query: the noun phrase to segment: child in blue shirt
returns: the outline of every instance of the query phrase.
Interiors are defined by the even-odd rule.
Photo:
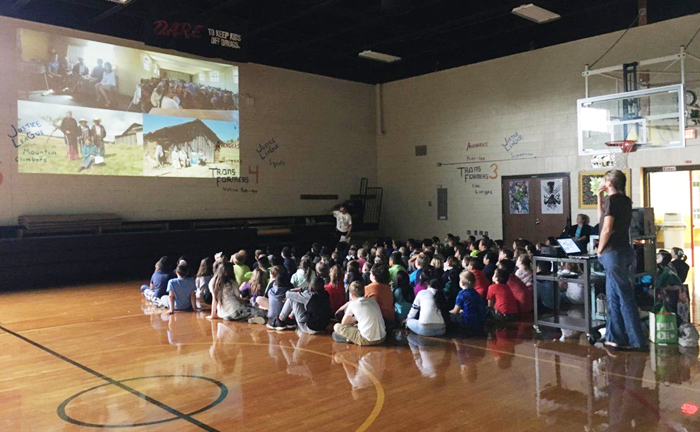
[[[422,270],[426,262],[427,257],[421,252],[416,259],[414,264],[416,269],[410,275],[410,280],[411,286],[415,287],[416,284],[418,284]]]
[[[282,324],[280,323],[278,318],[286,300],[286,293],[293,288],[289,275],[285,272],[280,272],[275,279],[273,286],[270,289],[267,294],[269,304],[268,309],[268,320],[267,327],[273,329],[279,329]]]
[[[192,310],[194,305],[196,305],[196,288],[195,279],[189,276],[189,268],[187,264],[183,262],[176,269],[177,278],[169,281],[167,286],[167,290],[169,297],[169,314],[173,314],[175,310],[182,311]]]
[[[484,326],[486,318],[486,306],[482,297],[474,288],[476,281],[474,274],[468,271],[463,271],[459,277],[459,284],[462,289],[457,296],[454,308],[450,311],[452,323],[459,329],[473,335],[479,335],[484,333]]]
[[[167,289],[168,281],[173,278],[173,277],[168,264],[168,257],[163,255],[155,265],[155,271],[152,276],[150,281],[150,285],[142,285],[141,289],[142,293],[147,300],[152,302],[157,306],[166,307],[167,302],[161,305],[160,301],[167,293]]]

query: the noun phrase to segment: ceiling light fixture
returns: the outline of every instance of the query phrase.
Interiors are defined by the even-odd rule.
[[[512,10],[512,13],[516,15],[534,22],[541,24],[556,20],[562,17],[560,15],[532,4],[528,4],[517,7]]]
[[[108,1],[124,5],[128,3],[133,0],[108,0]]]
[[[396,56],[375,52],[370,50],[366,50],[359,53],[359,57],[371,60],[383,62],[388,63],[393,63],[402,59]]]

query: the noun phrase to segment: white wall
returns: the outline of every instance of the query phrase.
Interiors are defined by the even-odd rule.
[[[563,172],[569,172],[571,180],[572,214],[578,213],[578,171],[591,170],[590,157],[578,157],[576,100],[585,96],[582,73],[585,64],[593,62],[620,36],[618,32],[387,84],[383,87],[385,135],[378,133],[377,145],[379,184],[385,188],[381,230],[386,234],[400,237],[438,235],[442,237],[447,232],[464,235],[469,228],[488,231],[493,239],[502,236],[501,176]],[[629,30],[625,38],[595,67],[602,67],[678,53],[679,47],[687,42],[700,24],[700,14]],[[641,167],[700,163],[700,140],[691,140],[684,149],[639,152],[630,156],[632,175],[632,197],[636,206],[642,206]],[[454,165],[438,167],[436,163],[465,162],[470,157],[481,157],[488,161],[498,160],[498,175],[496,179],[465,182]],[[438,184],[448,188],[450,218],[446,221],[438,221],[436,202]],[[615,92],[614,80],[598,77],[592,79],[592,95]],[[516,133],[522,135],[522,141],[508,152],[502,146],[506,138]],[[414,157],[415,145],[428,145],[428,157]],[[488,146],[466,150],[468,143],[488,142]],[[515,160],[513,154],[530,154],[537,159]],[[492,173],[491,163],[477,164],[484,173]],[[695,41],[689,52],[700,52],[700,42]],[[553,227],[553,234],[558,233],[562,227]],[[595,211],[585,211],[593,217]]]
[[[326,201],[300,201],[299,194],[339,194],[342,201],[358,191],[361,177],[369,177],[371,183],[376,183],[375,98],[372,86],[252,64],[240,64],[241,93],[255,99],[251,106],[243,99],[241,117],[241,165],[243,176],[250,176],[250,183],[241,185],[249,190],[257,188],[258,194],[225,191],[212,179],[185,179],[18,174],[15,159],[17,151],[6,136],[17,121],[17,90],[20,80],[16,33],[18,26],[153,51],[157,50],[139,43],[0,17],[0,58],[4,59],[0,75],[0,170],[3,180],[0,186],[0,225],[14,225],[20,215],[114,212],[129,220],[266,216],[316,214],[327,212],[333,203]],[[274,138],[280,147],[270,158],[284,164],[274,168],[255,151],[256,146]],[[249,166],[259,168],[259,184],[255,184],[255,175],[248,175]],[[171,51],[162,51],[171,54],[184,55]],[[235,183],[225,186],[237,187]]]

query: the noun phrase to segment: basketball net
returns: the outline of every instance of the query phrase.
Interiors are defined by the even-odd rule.
[[[605,143],[609,150],[609,154],[615,168],[620,169],[625,169],[629,168],[628,162],[629,154],[636,150],[636,141],[630,140],[622,140],[618,141],[610,141]]]

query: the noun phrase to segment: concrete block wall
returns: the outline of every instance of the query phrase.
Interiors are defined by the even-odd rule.
[[[591,170],[590,157],[578,157],[576,100],[584,96],[584,81],[581,75],[584,65],[598,58],[619,36],[618,32],[387,84],[382,87],[383,103],[377,101],[378,90],[371,86],[252,64],[239,64],[242,102],[241,125],[242,174],[254,181],[248,167],[259,170],[258,194],[226,192],[211,179],[180,179],[18,174],[14,160],[17,152],[6,138],[0,146],[0,225],[14,224],[21,214],[115,212],[130,220],[264,216],[322,213],[332,204],[326,201],[299,201],[299,194],[339,194],[343,199],[357,190],[361,176],[385,188],[381,233],[398,237],[441,235],[450,232],[465,235],[467,230],[488,231],[494,239],[502,235],[501,176],[562,172],[571,173],[572,214],[578,213],[578,171]],[[597,66],[601,67],[676,53],[700,25],[700,16],[695,15],[633,29]],[[699,140],[691,140],[685,149],[639,152],[630,157],[632,194],[635,205],[642,205],[641,167],[700,163]],[[153,51],[158,50],[133,42],[0,17],[0,57],[18,60],[16,28],[23,27]],[[0,70],[0,129],[8,130],[17,118],[16,93],[20,77],[12,61]],[[274,138],[280,147],[272,159],[286,163],[275,168],[258,157],[255,147]],[[437,186],[448,187],[448,221],[437,221]],[[614,82],[605,78],[593,78],[591,95],[615,92]],[[416,157],[413,150],[418,145],[428,145],[428,156]],[[383,106],[384,133],[379,133],[378,107]],[[482,162],[466,165],[442,165],[468,161]],[[472,166],[471,172],[460,171],[457,166]],[[688,51],[700,53],[700,44]],[[464,174],[481,177],[465,180]]]
[[[19,54],[17,48],[17,29],[23,27],[57,34],[187,57],[192,57],[185,54],[148,47],[140,43],[23,21],[0,17],[0,57],[5,60],[0,70],[0,155],[0,225],[15,225],[20,215],[114,212],[129,220],[242,217],[313,214],[326,213],[335,202],[299,200],[300,194],[338,194],[342,200],[357,192],[362,177],[368,177],[376,185],[377,173],[376,160],[375,99],[373,86],[253,64],[240,64],[240,91],[243,95],[241,114],[241,172],[250,182],[246,184],[229,183],[221,185],[257,190],[258,194],[225,191],[214,179],[119,177],[29,174],[17,174],[17,151],[6,136],[17,121],[17,99]],[[280,147],[272,156],[272,160],[285,163],[274,167],[259,157],[255,147],[274,138]],[[248,168],[259,171],[257,185]]]
[[[493,239],[502,236],[501,176],[570,172],[572,214],[589,213],[596,224],[595,211],[578,209],[578,172],[591,170],[591,156],[578,156],[576,99],[585,97],[583,72],[585,64],[594,62],[620,36],[618,32],[386,84],[383,89],[384,133],[377,134],[378,183],[386,189],[381,228],[385,234],[405,238],[437,235],[441,237],[450,232],[464,236],[467,230],[487,230]],[[603,67],[674,54],[688,41],[700,24],[700,14],[632,29],[596,67]],[[632,195],[635,205],[642,206],[641,167],[689,164],[700,164],[700,140],[687,141],[684,149],[643,151],[631,155],[629,162],[632,173]],[[437,220],[437,186],[448,187],[448,220]],[[591,78],[591,96],[615,92],[615,82],[607,78]],[[474,168],[471,174],[486,175],[486,179],[465,179],[458,166]],[[416,145],[428,145],[428,156],[416,157],[413,152]],[[480,160],[493,161],[466,165],[437,165]],[[700,44],[696,41],[688,51],[700,53]],[[554,235],[563,227],[553,227]],[[504,147],[508,139],[512,145]]]

